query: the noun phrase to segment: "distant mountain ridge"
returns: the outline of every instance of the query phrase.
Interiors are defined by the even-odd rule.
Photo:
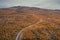
[[[21,6],[12,6],[14,7],[4,8],[0,8],[0,9],[4,9],[15,8],[32,8],[39,9],[43,9],[43,10],[45,9],[44,8],[33,7]],[[51,9],[46,9],[44,10],[53,10]],[[54,10],[59,11],[60,11],[60,10],[56,9]]]

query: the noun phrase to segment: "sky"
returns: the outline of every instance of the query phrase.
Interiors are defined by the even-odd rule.
[[[60,11],[60,0],[0,0],[0,8],[4,8],[16,6],[25,6],[32,7],[36,7],[48,9],[59,9]]]

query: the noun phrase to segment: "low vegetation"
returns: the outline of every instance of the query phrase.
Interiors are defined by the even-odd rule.
[[[34,8],[30,7],[32,8],[26,7],[28,8],[22,7],[22,9],[20,8],[21,9],[17,8],[12,8],[0,9],[0,40],[15,40],[17,35],[19,32],[20,31],[25,28],[27,28],[25,27],[30,27],[28,29],[26,29],[22,32],[21,36],[22,34],[22,38],[20,39],[25,40],[60,40],[60,12],[55,10],[50,10],[44,9]],[[40,21],[37,25],[36,23],[40,20]],[[32,26],[31,27],[28,26],[32,25],[34,26]],[[34,25],[32,24],[36,24]]]

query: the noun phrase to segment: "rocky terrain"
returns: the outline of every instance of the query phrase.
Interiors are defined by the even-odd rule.
[[[17,7],[4,8],[0,8],[0,40],[60,40],[60,10],[54,10],[44,9],[32,7],[28,7],[16,6]]]

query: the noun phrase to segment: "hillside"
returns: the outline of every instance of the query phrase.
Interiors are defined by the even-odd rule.
[[[60,10],[52,10],[37,8],[33,7],[29,7],[15,6],[17,7],[5,8],[0,8],[0,40],[60,40]],[[19,36],[17,35],[20,34]],[[19,32],[20,32],[20,33],[19,34]],[[18,37],[18,38],[17,39],[17,37]]]

